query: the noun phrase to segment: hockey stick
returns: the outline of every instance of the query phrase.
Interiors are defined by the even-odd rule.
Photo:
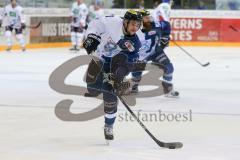
[[[31,29],[35,29],[39,28],[42,23],[41,20],[37,25],[33,25],[27,26],[26,27]]]
[[[206,67],[211,63],[209,62],[208,62],[204,64],[203,64],[189,53],[176,42],[177,41],[172,40],[173,43],[186,54],[190,57],[196,62],[202,66],[202,67]]]
[[[125,107],[130,113],[139,124],[150,137],[161,147],[165,148],[174,149],[182,148],[183,146],[184,145],[180,142],[173,142],[169,143],[163,142],[157,139],[146,127],[139,119],[135,114],[125,102],[119,94],[117,92],[117,96],[122,103]]]
[[[230,27],[233,31],[238,32],[239,32],[236,28],[231,25],[229,25],[229,29]]]
[[[130,113],[139,124],[144,130],[155,142],[155,143],[159,144],[157,145],[164,148],[175,149],[182,148],[183,146],[184,145],[180,142],[175,142],[169,143],[163,142],[157,139],[147,128],[139,119],[130,108],[127,104],[118,93],[119,92],[115,92],[115,93],[118,98],[122,103],[125,107]],[[89,55],[94,62],[98,65],[97,60],[95,56],[90,54],[91,55]]]
[[[25,26],[27,27],[25,28],[35,29],[39,28],[41,26],[42,22],[40,21],[38,24],[34,25]],[[1,26],[0,31],[2,28]]]

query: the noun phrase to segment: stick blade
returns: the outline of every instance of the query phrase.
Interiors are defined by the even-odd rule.
[[[39,22],[38,24],[34,26],[35,25],[26,26],[31,29],[36,29],[40,27],[42,23],[43,22]]]
[[[168,143],[166,144],[167,148],[172,149],[179,149],[183,147],[183,144],[180,142],[174,142],[172,143]]]
[[[42,23],[43,22],[39,22],[35,27],[35,28],[39,28]]]
[[[210,65],[210,62],[207,63],[202,65],[204,67],[208,67],[206,66]]]
[[[162,142],[159,141],[158,144],[160,147],[171,149],[179,149],[183,147],[183,143],[179,142],[166,143]]]
[[[229,29],[230,27],[233,31],[238,32],[238,30],[231,25],[229,25]]]

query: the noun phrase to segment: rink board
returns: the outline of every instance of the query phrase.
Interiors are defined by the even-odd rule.
[[[172,39],[176,41],[180,41],[182,46],[213,46],[211,45],[220,46],[239,46],[240,40],[240,11],[207,11],[173,10],[171,14],[172,35]],[[64,43],[64,47],[69,46],[70,38],[70,21],[69,14],[66,14],[70,11],[67,9],[37,9],[26,9],[26,19],[28,25],[36,25],[40,20],[42,24],[39,28],[35,29],[28,29],[24,32],[28,46],[28,48],[45,48],[50,46],[55,47],[61,47],[62,42],[68,42]],[[112,9],[105,9],[105,15],[113,15],[122,16],[126,10]],[[0,50],[5,49],[4,45],[6,44],[3,30],[0,30]],[[14,39],[14,44],[18,44],[17,43]],[[51,43],[48,45],[45,43]]]
[[[186,42],[176,41],[177,44],[181,46],[190,46],[197,47],[201,46],[206,47],[240,47],[240,42],[236,43],[226,42]],[[71,47],[71,43],[69,42],[57,42],[53,43],[46,43],[32,44],[28,44],[27,47],[28,49],[32,49],[49,48],[56,48]],[[15,45],[13,46],[13,50],[19,50],[21,46]],[[0,46],[0,51],[4,51],[6,48],[6,46]],[[175,43],[174,45],[171,41],[170,46],[175,46]]]

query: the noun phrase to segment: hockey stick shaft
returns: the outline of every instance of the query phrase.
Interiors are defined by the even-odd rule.
[[[190,57],[196,62],[202,66],[205,67],[209,65],[211,63],[207,62],[206,64],[203,64],[189,53],[175,41],[173,39],[172,41],[173,43],[186,54]]]
[[[233,31],[238,32],[239,32],[238,29],[237,29],[231,25],[228,27],[231,28]]]
[[[154,141],[156,143],[161,147],[166,148],[173,149],[182,148],[183,146],[184,145],[180,142],[166,143],[158,140],[147,128],[140,120],[130,108],[118,93],[117,92],[117,96],[122,103],[125,107],[130,113],[138,123],[144,130]]]
[[[32,29],[36,29],[40,27],[42,23],[41,20],[37,25],[33,25],[27,26],[25,27]]]
[[[125,107],[130,113],[134,118],[140,125],[151,138],[157,143],[158,143],[158,140],[156,138],[146,127],[139,119],[129,107],[126,103],[122,98],[121,96],[117,94],[117,96],[122,103]],[[161,145],[163,145],[163,142],[161,142]]]

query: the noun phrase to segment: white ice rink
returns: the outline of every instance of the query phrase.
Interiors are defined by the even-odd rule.
[[[80,113],[95,107],[102,102],[93,98],[85,98],[81,96],[64,95],[56,92],[49,87],[48,80],[51,73],[60,65],[70,59],[79,55],[68,52],[68,48],[56,49],[30,50],[25,53],[14,51],[11,53],[0,52],[0,59],[0,160],[240,160],[240,154],[240,48],[208,47],[183,47],[202,62],[211,62],[210,66],[205,68],[201,67],[176,47],[170,47],[167,52],[175,67],[174,79],[175,87],[181,94],[180,98],[176,99],[161,97],[145,98],[137,99],[137,105],[131,108],[136,111],[141,109],[143,113],[153,113],[159,110],[168,113],[180,113],[192,111],[192,122],[146,122],[145,124],[154,135],[160,140],[168,142],[175,141],[181,141],[184,145],[182,149],[172,150],[159,148],[149,137],[136,122],[125,121],[121,123],[117,118],[114,130],[115,136],[115,140],[110,146],[106,146],[103,135],[103,117],[98,118],[87,122],[69,122],[63,121],[57,118],[54,112],[54,108],[58,102],[64,99],[74,99],[74,103],[71,111],[75,113]],[[84,86],[82,79],[86,66],[73,72],[66,81],[65,83]],[[122,104],[119,104],[119,113],[125,113],[126,111]]]

